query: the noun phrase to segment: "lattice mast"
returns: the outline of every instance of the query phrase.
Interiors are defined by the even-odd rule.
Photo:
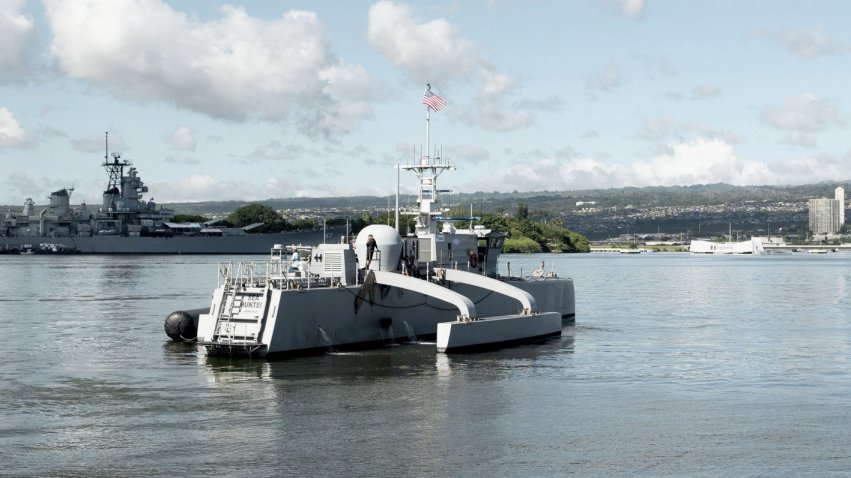
[[[120,160],[121,157],[119,153],[112,153],[112,162],[110,158],[108,146],[108,131],[105,134],[105,158],[102,165],[107,171],[109,178],[109,182],[106,191],[120,191],[122,184],[122,178],[124,174],[124,167],[132,165],[128,160]]]
[[[437,222],[435,218],[441,214],[441,204],[440,195],[437,185],[437,180],[441,173],[447,170],[454,170],[455,168],[442,158],[439,150],[435,146],[434,155],[430,154],[430,111],[434,108],[427,100],[430,96],[434,96],[430,89],[430,85],[426,85],[426,92],[423,102],[426,106],[425,122],[426,126],[426,143],[424,151],[420,151],[418,159],[415,152],[412,164],[402,165],[400,169],[412,171],[416,174],[419,180],[417,203],[419,208],[416,229],[417,236],[437,233]],[[442,99],[440,99],[441,104],[436,111],[442,107]]]

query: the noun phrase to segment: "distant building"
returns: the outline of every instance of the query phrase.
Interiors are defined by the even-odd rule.
[[[811,199],[808,201],[809,213],[809,229],[814,234],[838,234],[845,222],[844,188],[838,187],[835,191],[835,199]]]

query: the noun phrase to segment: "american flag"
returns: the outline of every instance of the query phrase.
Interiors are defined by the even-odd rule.
[[[443,108],[445,105],[445,101],[439,96],[435,94],[431,91],[430,85],[427,85],[422,102],[424,104],[436,112]]]

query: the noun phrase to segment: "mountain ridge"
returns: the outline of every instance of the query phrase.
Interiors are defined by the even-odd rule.
[[[482,191],[444,195],[442,199],[451,201],[450,208],[468,212],[471,204],[475,213],[507,211],[513,211],[518,202],[524,202],[532,209],[543,209],[554,213],[576,210],[578,204],[594,202],[597,207],[640,207],[718,205],[746,201],[804,201],[810,198],[833,197],[835,188],[842,187],[851,192],[851,180],[800,185],[737,186],[724,183],[702,184],[686,186],[656,186],[589,189],[585,190],[489,192]],[[257,203],[280,210],[339,209],[347,211],[386,210],[395,206],[395,196],[363,196],[324,197],[272,198],[256,201],[216,201],[160,203],[181,213],[226,213],[246,204]],[[409,205],[415,203],[415,195],[403,193],[400,197],[400,205]]]

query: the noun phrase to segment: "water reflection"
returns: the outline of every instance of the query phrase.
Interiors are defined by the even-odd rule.
[[[250,375],[258,379],[291,382],[325,380],[329,379],[344,382],[358,382],[401,377],[420,374],[429,368],[423,364],[424,356],[435,353],[433,346],[405,345],[364,351],[336,352],[319,355],[274,360],[228,357],[213,357],[205,355],[199,351],[199,361],[212,381],[216,382],[230,380],[235,376],[240,377]]]
[[[174,344],[164,348],[170,355],[191,356],[190,350],[196,350],[197,361],[203,368],[210,383],[219,383],[244,380],[248,378],[293,383],[329,380],[342,384],[355,382],[359,383],[410,377],[437,376],[443,378],[451,376],[454,369],[477,370],[481,378],[498,378],[521,369],[527,369],[532,373],[539,373],[574,352],[575,326],[566,326],[561,337],[541,342],[470,354],[450,355],[437,352],[434,343],[418,343],[397,345],[361,351],[333,352],[320,355],[273,360],[249,358],[207,356],[200,347],[189,344]]]

